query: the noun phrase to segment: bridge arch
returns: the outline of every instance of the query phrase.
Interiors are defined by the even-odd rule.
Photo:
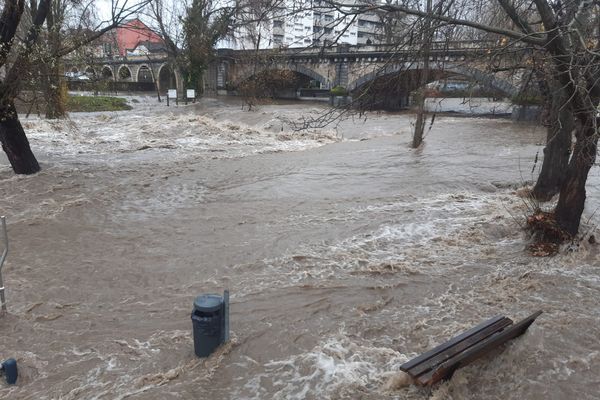
[[[102,79],[110,80],[114,80],[114,75],[113,71],[111,67],[107,65],[104,65],[101,70],[101,74],[100,74]]]
[[[158,73],[157,74],[159,90],[164,92],[171,88],[179,88],[179,79],[178,74],[175,73],[170,65],[164,62],[158,69]]]
[[[429,68],[433,71],[455,74],[464,76],[480,83],[485,86],[501,92],[510,97],[517,95],[519,91],[517,87],[505,80],[498,78],[491,74],[485,72],[476,68],[463,65],[445,63],[438,65],[434,65]],[[398,74],[398,73],[417,70],[420,66],[414,62],[409,64],[397,64],[386,66],[385,68],[377,69],[363,75],[348,84],[347,89],[351,92],[361,87],[370,82],[388,75]]]
[[[273,65],[265,66],[257,70],[253,71],[246,71],[239,76],[236,80],[238,84],[247,80],[258,74],[268,72],[268,71],[279,70],[283,71],[288,70],[304,75],[320,83],[322,88],[327,88],[327,89],[331,87],[331,81],[327,78],[321,74],[315,71],[300,64],[294,63],[289,63],[282,65]]]
[[[327,89],[331,87],[331,83],[328,78],[325,77],[319,73],[315,71],[300,64],[289,64],[288,67],[291,70],[302,74],[307,76],[316,81],[320,82],[322,88],[327,88]]]
[[[137,75],[137,82],[154,82],[154,78],[153,73],[151,69],[148,65],[144,64],[143,64],[138,68]]]
[[[73,66],[70,70],[71,73],[75,73],[75,74],[79,72],[79,69],[78,68],[74,66],[74,68]]]
[[[85,70],[85,74],[90,77],[94,77],[96,76],[96,72],[94,68],[91,66],[86,66]]]
[[[132,81],[133,79],[132,73],[130,68],[126,65],[121,65],[118,69],[118,71],[117,76],[119,81]]]

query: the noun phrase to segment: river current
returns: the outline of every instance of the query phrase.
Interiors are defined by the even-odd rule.
[[[14,176],[5,159],[0,160],[0,213],[7,216],[11,249],[3,271],[9,312],[0,319],[0,359],[15,357],[19,364],[19,384],[11,387],[0,384],[1,399],[583,399],[597,399],[600,392],[600,265],[597,245],[588,243],[589,235],[597,234],[600,174],[596,166],[591,170],[582,241],[564,248],[554,258],[534,258],[526,250],[529,239],[522,227],[530,206],[515,191],[535,178],[546,136],[543,127],[497,119],[439,115],[427,133],[422,149],[409,149],[413,117],[405,113],[355,116],[324,128],[295,133],[289,122],[324,113],[326,106],[304,103],[269,104],[246,112],[234,101],[206,99],[196,105],[169,107],[141,97],[131,112],[72,114],[68,121],[50,122],[34,117],[21,120],[44,170],[35,176]],[[405,384],[397,369],[402,363],[480,322],[500,313],[517,320],[541,308],[544,312],[526,333],[494,354],[458,371],[451,380],[426,390]],[[195,295],[220,292],[226,287],[231,291],[231,341],[206,360],[194,357],[190,315]]]

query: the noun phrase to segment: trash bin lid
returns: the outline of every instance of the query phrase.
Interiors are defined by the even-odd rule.
[[[212,294],[201,295],[196,297],[194,301],[194,309],[203,312],[213,312],[219,310],[222,306],[223,300],[220,295]]]

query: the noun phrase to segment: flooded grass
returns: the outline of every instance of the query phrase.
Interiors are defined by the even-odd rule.
[[[133,106],[130,106],[125,98],[104,96],[77,96],[69,95],[67,103],[67,111],[72,112],[96,112],[119,111],[131,110]]]

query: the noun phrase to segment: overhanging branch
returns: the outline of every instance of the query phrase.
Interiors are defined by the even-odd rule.
[[[351,9],[347,14],[363,14],[371,11],[380,10],[390,12],[399,12],[423,18],[429,18],[434,20],[441,21],[454,25],[465,26],[511,38],[526,43],[538,46],[542,46],[546,44],[545,34],[541,33],[524,34],[516,31],[511,30],[478,23],[473,21],[456,18],[438,14],[429,14],[423,11],[399,5],[394,5],[390,4],[362,6],[357,8],[355,4],[350,4],[327,0],[325,1],[335,7]]]

